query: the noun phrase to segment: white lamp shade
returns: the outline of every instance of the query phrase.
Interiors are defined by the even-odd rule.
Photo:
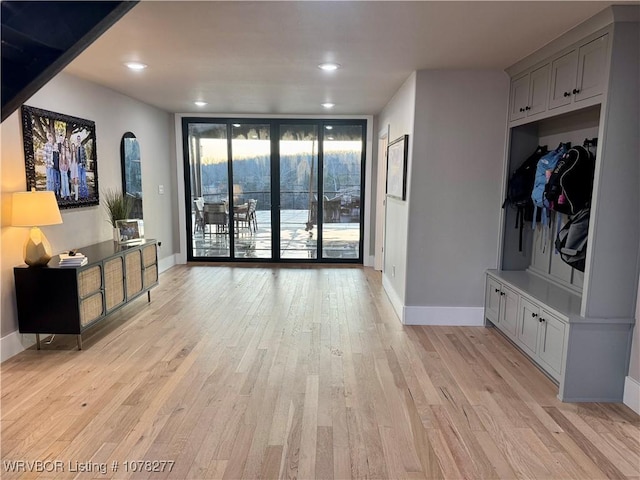
[[[61,224],[62,220],[54,192],[50,191],[33,191],[29,192],[15,192],[12,196],[12,226],[28,227]]]
[[[52,257],[51,246],[43,232],[38,228],[39,226],[61,224],[62,220],[54,192],[50,191],[37,191],[33,190],[29,192],[15,192],[12,196],[12,225],[20,227],[32,227],[25,243],[23,252],[26,264],[33,267],[46,265]]]

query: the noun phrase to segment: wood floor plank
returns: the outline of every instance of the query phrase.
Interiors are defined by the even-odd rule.
[[[133,302],[84,334],[85,349],[78,353],[73,336],[57,336],[41,350],[29,349],[0,364],[0,450],[3,462],[0,478],[22,479],[112,478],[123,479],[343,479],[352,478],[405,479],[488,478],[575,479],[640,478],[640,417],[622,404],[562,404],[556,397],[558,388],[494,328],[402,326],[382,286],[380,272],[356,266],[194,264],[177,266],[162,274],[149,304],[144,298]],[[55,460],[123,465],[123,461],[172,461],[173,468],[160,472],[118,470],[102,473],[7,471],[13,460]]]

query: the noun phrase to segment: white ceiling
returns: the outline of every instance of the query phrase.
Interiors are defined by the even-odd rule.
[[[509,1],[496,2],[298,1],[230,1],[142,1],[68,66],[66,71],[170,112],[248,113],[263,114],[328,114],[320,103],[333,102],[336,106],[330,114],[378,114],[413,70],[425,69],[506,68],[614,2],[531,2]],[[123,61],[139,60],[149,65],[143,72],[132,72],[123,66]],[[323,72],[316,66],[323,61],[335,61],[343,67],[334,73]],[[202,108],[193,105],[194,100],[204,100],[209,104]]]

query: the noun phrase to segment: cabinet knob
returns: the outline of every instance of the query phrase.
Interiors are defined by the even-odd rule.
[[[506,295],[505,292],[500,292],[501,297],[502,296],[505,296]]]
[[[531,110],[531,107],[527,106],[525,108],[526,112],[527,111]]]
[[[539,321],[540,323],[545,322],[545,319],[544,318],[540,318]]]
[[[538,316],[538,314],[533,312],[531,314],[532,319],[533,318],[539,317]]]
[[[524,108],[520,108],[519,110],[520,112],[524,112]]]
[[[493,290],[497,293],[501,291],[500,290],[496,288]]]
[[[572,94],[570,92],[564,92],[564,97],[568,97]],[[574,92],[575,94],[575,89]]]
[[[576,94],[580,93],[580,89],[573,89],[572,93],[575,94]]]

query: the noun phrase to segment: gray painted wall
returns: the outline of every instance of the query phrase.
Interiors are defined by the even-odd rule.
[[[509,79],[503,71],[417,71],[415,125],[414,129],[407,248],[408,257],[406,299],[406,306],[481,307],[484,301],[484,270],[496,267],[501,199],[501,185],[508,105]]]
[[[401,307],[404,303],[406,279],[408,208],[408,201],[403,201],[392,198],[387,198],[386,207],[386,214],[383,276],[385,285],[389,285],[393,292],[388,292],[398,316],[402,319],[402,312]],[[405,134],[409,134],[408,171],[411,172],[412,156],[412,144],[414,127],[416,74],[414,72],[405,82],[385,107],[378,117],[378,131],[389,124],[389,142]],[[408,188],[407,199],[410,191],[410,175],[409,173]]]
[[[640,286],[639,284],[637,299],[636,312],[635,316],[636,322],[634,328],[631,352],[628,376],[640,383]]]
[[[99,182],[100,190],[121,186],[120,143],[122,135],[127,131],[135,133],[140,144],[143,182],[145,233],[148,238],[156,238],[163,243],[159,253],[160,260],[175,253],[178,243],[174,227],[177,223],[176,208],[178,201],[176,194],[175,161],[171,140],[172,135],[170,114],[117,93],[111,90],[66,74],[60,74],[25,103],[31,106],[95,121]],[[10,212],[12,192],[25,190],[25,169],[19,110],[1,124],[2,141],[0,166],[2,170],[2,222],[0,254],[0,287],[1,309],[0,336],[5,336],[17,330],[17,320],[14,290],[13,267],[23,263],[22,247],[27,233],[25,228],[10,227],[11,217]],[[41,228],[50,241],[54,253],[111,239],[112,231],[102,206],[62,210],[63,224]],[[164,185],[164,195],[158,195],[158,185]]]

